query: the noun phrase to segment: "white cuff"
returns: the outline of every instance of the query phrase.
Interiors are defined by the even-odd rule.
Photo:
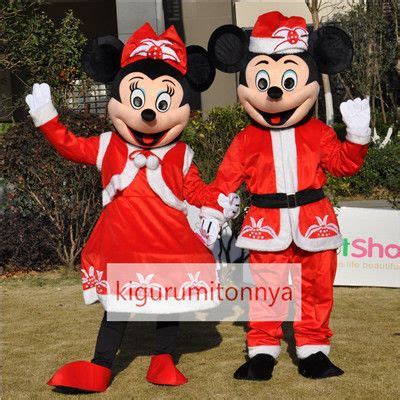
[[[58,115],[58,113],[54,106],[51,102],[49,102],[34,111],[29,111],[30,114],[36,127],[39,127],[43,125],[54,118]]]
[[[327,357],[329,355],[330,349],[330,345],[302,345],[304,346],[296,347],[296,349],[297,357],[300,359],[304,359],[315,353],[320,352],[324,353]]]
[[[364,145],[368,144],[370,142],[371,134],[371,130],[369,127],[366,135],[358,135],[351,133],[348,129],[347,131],[346,140],[347,140],[355,144]]]
[[[202,207],[200,211],[200,217],[203,218],[214,218],[219,222],[221,226],[226,222],[226,218],[225,218],[223,213],[215,209],[208,207]]]
[[[276,360],[279,356],[281,351],[281,346],[279,345],[263,345],[261,346],[248,347],[248,355],[251,359],[252,358],[258,354],[267,354],[273,356]]]

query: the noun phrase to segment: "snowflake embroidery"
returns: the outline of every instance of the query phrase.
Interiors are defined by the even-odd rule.
[[[304,28],[300,27],[296,27],[291,29],[283,27],[284,28],[280,28],[273,33],[272,37],[276,39],[285,39],[279,42],[275,47],[274,50],[277,50],[281,46],[286,43],[293,45],[299,42],[303,43],[299,46],[307,48],[307,44],[304,39],[308,38],[308,32]]]
[[[339,229],[337,225],[333,223],[327,223],[328,217],[328,215],[325,215],[322,219],[318,216],[316,216],[316,221],[317,219],[318,224],[314,224],[309,227],[306,232],[305,235],[306,238],[311,238],[315,233],[317,237],[325,237],[337,235],[339,234]]]
[[[205,288],[209,293],[210,289],[210,288],[208,284],[203,280],[199,280],[200,275],[200,271],[198,271],[193,275],[192,273],[188,273],[189,281],[184,282],[181,286],[179,291],[179,295],[180,299],[182,297],[184,292],[191,288]],[[192,293],[190,294],[192,295],[196,295],[196,292]]]
[[[172,47],[173,44],[167,40],[143,39],[138,47],[134,49],[130,55],[130,57],[139,56],[149,57],[154,59],[165,60],[171,60],[180,63],[180,59],[175,51]]]
[[[91,288],[96,287],[96,291],[100,294],[105,294],[107,293],[108,285],[107,281],[106,281],[102,279],[103,273],[103,271],[95,270],[94,266],[90,266],[88,270],[82,269],[81,270],[83,275],[82,277],[83,289],[86,290]]]
[[[251,225],[245,225],[241,231],[241,235],[245,235],[253,239],[263,240],[267,238],[265,234],[266,233],[272,237],[276,239],[277,235],[273,228],[267,225],[263,225],[264,219],[265,218],[261,218],[256,222],[254,218],[250,216]]]
[[[140,273],[136,273],[136,275],[138,279],[138,281],[131,282],[127,283],[122,287],[121,292],[122,295],[127,294],[125,293],[131,289],[140,289],[138,288],[144,289],[144,290],[147,296],[147,290],[153,289],[157,289],[160,292],[163,288],[163,286],[157,283],[151,282],[155,274],[150,274],[145,277]],[[143,294],[142,292],[141,295]]]

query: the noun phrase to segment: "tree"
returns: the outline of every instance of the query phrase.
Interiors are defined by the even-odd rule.
[[[370,96],[372,115],[372,126],[386,130],[391,126],[397,127],[399,119],[399,104],[400,82],[399,72],[395,69],[399,62],[399,56],[398,17],[397,4],[396,0],[387,1],[369,1],[365,4],[351,4],[348,11],[334,14],[332,19],[352,37],[354,49],[354,55],[351,67],[340,74],[339,78],[346,91],[348,97]]]
[[[333,100],[329,76],[325,74],[322,74],[322,80],[324,92],[325,101],[326,117],[326,122],[328,125],[332,126],[334,122],[334,115]],[[312,19],[313,23],[314,29],[318,29],[320,25],[320,13],[325,6],[323,0],[304,0],[311,14]]]
[[[15,79],[22,84],[26,92],[30,90],[33,82],[46,82],[50,84],[56,103],[60,105],[66,101],[68,93],[72,91],[75,80],[85,78],[80,63],[81,52],[86,40],[80,29],[80,20],[74,17],[72,10],[66,13],[59,26],[56,26],[44,11],[45,0],[5,0],[0,6],[0,45],[2,49],[2,55],[0,59],[0,68],[11,72]],[[24,96],[20,96],[19,102],[13,104],[13,109],[6,112],[11,113],[22,104]]]

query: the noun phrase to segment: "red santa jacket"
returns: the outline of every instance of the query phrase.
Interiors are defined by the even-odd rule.
[[[100,135],[87,138],[77,137],[58,121],[58,116],[40,126],[41,130],[60,155],[67,159],[75,162],[96,165],[101,172],[103,191],[103,207],[111,202],[116,195],[122,193],[132,182],[141,167],[136,158],[141,153],[144,157],[144,162],[151,160],[153,165],[147,164],[146,173],[148,183],[154,192],[162,199],[164,203],[185,213],[187,212],[184,200],[195,206],[200,207],[204,205],[217,211],[222,216],[223,209],[218,203],[218,197],[220,193],[202,182],[197,168],[193,162],[193,150],[185,143],[179,142],[147,151],[126,142],[116,132],[106,132]]]
[[[228,150],[220,167],[213,185],[226,194],[236,190],[244,181],[252,194],[260,194],[281,193],[292,194],[305,189],[319,189],[326,183],[325,170],[335,176],[349,176],[355,174],[363,164],[368,146],[356,144],[347,140],[343,143],[339,141],[334,130],[317,119],[311,119],[307,123],[295,128],[269,130],[250,125],[243,130],[236,136]],[[316,202],[299,207],[275,209],[259,208],[252,205],[246,215],[237,243],[238,247],[261,251],[280,251],[286,249],[294,241],[297,246],[308,251],[318,251],[338,248],[342,243],[337,221],[333,208],[328,199],[324,198]]]

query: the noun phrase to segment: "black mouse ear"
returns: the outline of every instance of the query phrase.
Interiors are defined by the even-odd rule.
[[[84,71],[93,79],[98,82],[107,83],[112,81],[121,67],[120,64],[121,56],[124,44],[118,39],[112,36],[105,36],[96,38],[88,42],[85,47],[82,54],[82,66]]]
[[[309,50],[313,55],[316,62],[321,73],[334,75],[344,70],[351,64],[353,55],[353,47],[351,39],[343,30],[332,26],[327,26],[318,29],[310,34],[309,46]]]
[[[212,63],[206,50],[200,46],[195,45],[187,46],[187,69],[186,78],[190,85],[195,91],[200,92],[207,90],[213,82],[215,77],[215,68]]]
[[[246,64],[249,45],[249,38],[243,30],[234,25],[225,25],[216,29],[211,36],[208,43],[208,50],[210,57],[216,68],[224,72],[232,73],[237,72],[245,68]]]

